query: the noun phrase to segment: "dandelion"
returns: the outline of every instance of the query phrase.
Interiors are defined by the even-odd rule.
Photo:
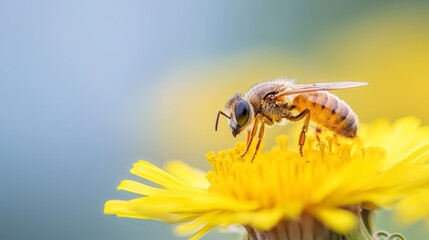
[[[117,189],[142,195],[132,200],[111,200],[105,203],[105,213],[125,217],[158,220],[168,223],[180,223],[176,229],[179,234],[189,235],[191,239],[198,239],[214,227],[242,226],[247,232],[247,239],[376,239],[372,224],[371,213],[376,209],[391,206],[419,189],[429,189],[429,167],[427,162],[429,158],[429,130],[418,126],[415,118],[404,118],[392,124],[381,121],[362,128],[362,137],[352,140],[343,140],[330,136],[325,136],[319,141],[309,135],[305,146],[303,157],[293,148],[287,148],[287,137],[283,135],[277,138],[278,145],[267,151],[258,153],[252,163],[249,156],[241,157],[246,145],[240,142],[234,148],[206,154],[206,156],[213,169],[205,173],[178,161],[168,163],[165,171],[145,161],[138,161],[131,170],[132,173],[155,184],[154,186],[130,180],[123,180]],[[383,141],[390,141],[391,145],[383,145]],[[379,124],[384,124],[377,132]]]

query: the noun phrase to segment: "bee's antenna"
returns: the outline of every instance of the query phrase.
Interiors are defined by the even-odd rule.
[[[232,118],[223,112],[221,111],[219,111],[217,115],[215,126],[215,131],[217,131],[218,125],[218,123],[220,115],[222,115],[228,118],[228,119]]]

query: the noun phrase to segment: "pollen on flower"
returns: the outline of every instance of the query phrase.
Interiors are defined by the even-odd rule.
[[[182,223],[176,228],[179,234],[191,235],[191,239],[198,239],[212,228],[219,226],[232,226],[241,225],[247,230],[249,239],[277,239],[264,236],[286,236],[292,239],[336,239],[340,236],[362,236],[357,239],[372,239],[363,212],[392,205],[417,189],[429,184],[429,170],[427,163],[429,156],[429,145],[423,145],[400,158],[391,156],[383,147],[367,145],[365,135],[352,140],[344,140],[325,135],[319,142],[315,137],[308,136],[304,149],[304,156],[299,155],[296,148],[287,147],[287,137],[283,135],[277,138],[278,144],[270,150],[259,152],[251,163],[251,154],[241,157],[246,145],[240,142],[233,148],[209,153],[205,156],[213,168],[205,174],[184,164],[176,162],[164,171],[145,161],[138,162],[130,172],[159,185],[159,187],[152,187],[145,184],[129,180],[123,181],[119,189],[140,194],[139,198],[126,201],[118,200],[109,200],[105,206],[105,213],[128,217],[159,220],[170,223]],[[409,124],[409,121],[403,121],[398,125]],[[398,127],[402,129],[411,129],[406,127]]]

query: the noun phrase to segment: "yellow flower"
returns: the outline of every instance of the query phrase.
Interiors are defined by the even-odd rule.
[[[301,157],[296,148],[288,149],[286,136],[277,137],[278,144],[269,151],[259,153],[251,164],[251,154],[241,157],[246,145],[240,142],[232,149],[208,153],[207,157],[213,169],[206,174],[179,162],[170,162],[165,171],[145,161],[138,161],[130,172],[157,185],[153,186],[126,179],[119,184],[118,189],[135,193],[143,196],[128,201],[118,200],[111,200],[105,203],[105,213],[125,217],[160,220],[169,223],[183,223],[177,227],[178,233],[192,235],[191,239],[198,239],[213,227],[240,225],[246,228],[250,239],[263,239],[262,234],[268,239],[282,239],[281,236],[287,236],[291,239],[312,239],[318,237],[322,239],[333,239],[339,236],[361,236],[357,239],[371,239],[366,219],[362,215],[366,209],[389,206],[403,199],[409,194],[420,188],[427,187],[429,180],[429,145],[425,142],[429,135],[426,129],[415,125],[416,118],[404,118],[392,124],[382,121],[383,127],[378,128],[380,121],[362,128],[362,137],[347,141],[327,136],[318,141],[312,136],[308,137],[304,149],[304,156]]]

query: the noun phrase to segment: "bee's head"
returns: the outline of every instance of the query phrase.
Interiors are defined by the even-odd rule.
[[[250,122],[251,118],[252,120],[253,113],[251,104],[241,97],[240,94],[235,94],[232,98],[228,100],[225,106],[226,115],[229,116],[228,120],[228,124],[232,130],[232,134],[234,137],[244,130]]]

